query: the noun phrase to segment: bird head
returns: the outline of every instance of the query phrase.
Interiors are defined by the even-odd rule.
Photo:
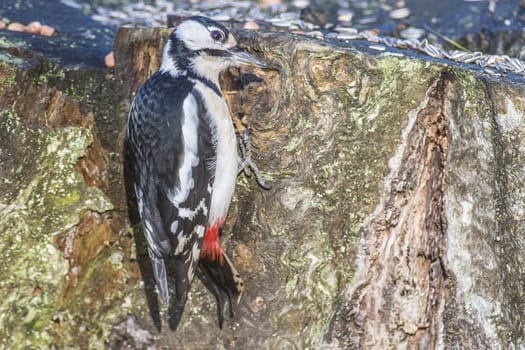
[[[261,67],[267,67],[266,63],[254,56],[244,51],[239,47],[235,38],[224,26],[208,18],[200,16],[193,16],[182,21],[173,31],[169,37],[164,50],[161,69],[173,75],[192,73],[215,82],[220,72],[228,67],[246,65],[251,65]]]

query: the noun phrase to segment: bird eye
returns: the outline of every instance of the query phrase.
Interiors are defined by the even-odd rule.
[[[212,30],[210,33],[211,38],[216,41],[222,41],[224,39],[224,35],[221,31],[217,30]]]

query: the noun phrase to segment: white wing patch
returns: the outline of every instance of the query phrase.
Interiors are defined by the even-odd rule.
[[[182,129],[184,152],[183,150],[184,157],[183,162],[178,170],[179,186],[168,191],[167,195],[169,200],[174,206],[179,207],[188,197],[190,192],[194,186],[194,182],[191,169],[199,164],[198,151],[198,126],[199,122],[198,117],[198,109],[195,97],[191,94],[189,94],[183,104],[184,119],[182,125]]]

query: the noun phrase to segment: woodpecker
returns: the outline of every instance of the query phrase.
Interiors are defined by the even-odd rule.
[[[134,174],[134,187],[140,216],[158,291],[164,303],[168,303],[170,296],[175,296],[175,305],[182,310],[194,275],[198,272],[206,287],[217,297],[219,312],[219,324],[222,328],[224,303],[228,300],[232,316],[232,300],[243,292],[243,281],[221,246],[220,235],[234,191],[240,162],[237,150],[237,140],[230,113],[219,86],[219,73],[229,67],[247,65],[266,67],[265,62],[240,49],[233,35],[222,25],[205,17],[193,16],[182,21],[171,33],[164,48],[161,66],[144,84],[138,91],[132,103],[128,121],[128,149],[129,161]],[[174,274],[175,293],[168,293],[168,270],[170,276]]]

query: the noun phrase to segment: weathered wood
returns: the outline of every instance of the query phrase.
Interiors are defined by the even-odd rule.
[[[3,340],[5,345],[81,347],[111,346],[196,348],[263,349],[506,348],[524,343],[525,312],[523,254],[524,233],[522,180],[525,176],[523,153],[523,83],[509,78],[494,79],[470,67],[416,56],[401,58],[367,52],[367,42],[353,42],[346,47],[285,34],[237,32],[241,44],[267,60],[275,69],[233,70],[223,76],[222,82],[238,124],[252,128],[257,163],[274,188],[265,192],[251,179],[241,176],[225,230],[225,245],[246,281],[247,288],[232,320],[226,320],[223,331],[216,327],[215,301],[199,282],[195,282],[178,331],[171,332],[153,292],[151,276],[139,226],[127,232],[128,207],[121,153],[129,103],[138,86],[160,65],[160,50],[169,31],[152,29],[121,29],[116,37],[114,70],[64,71],[43,59],[39,69],[5,62],[0,65],[2,108],[0,152],[2,167],[0,245],[8,263],[1,272]],[[47,73],[45,83],[39,82],[36,71]],[[35,334],[24,339],[29,328]],[[131,206],[131,221],[137,220]]]

